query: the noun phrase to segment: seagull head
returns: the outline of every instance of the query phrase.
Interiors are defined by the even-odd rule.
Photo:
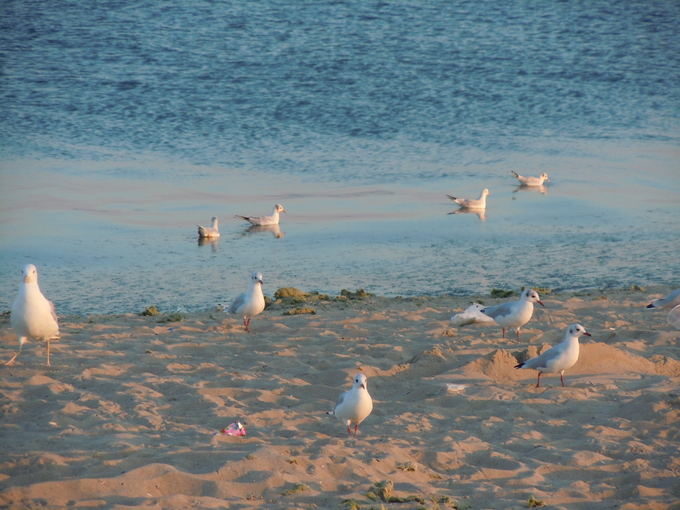
[[[263,284],[264,282],[262,273],[258,272],[253,272],[251,275],[251,281],[255,284],[260,283],[258,284]]]
[[[275,204],[274,209],[275,211],[279,213],[283,212],[287,212],[285,209],[283,205],[279,204]]]
[[[577,323],[569,326],[568,331],[567,331],[569,336],[574,337],[580,337],[581,335],[590,336],[592,335],[588,332],[586,330],[583,326]]]
[[[26,264],[22,269],[22,275],[24,283],[32,283],[37,282],[38,275],[36,266],[32,264]]]
[[[490,190],[489,192],[488,188],[484,188],[482,191],[482,195],[484,196],[488,196],[490,194]]]
[[[547,173],[546,172],[542,172],[539,177],[545,181],[549,180],[549,177]]]
[[[526,289],[522,294],[522,298],[527,301],[531,302],[535,302],[541,305],[541,306],[545,306],[543,302],[541,300],[539,295],[535,290],[531,289]]]
[[[364,374],[360,373],[354,376],[354,380],[353,387],[356,388],[363,388],[365,391],[367,388],[367,378]]]

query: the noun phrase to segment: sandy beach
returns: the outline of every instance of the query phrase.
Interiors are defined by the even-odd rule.
[[[547,308],[538,310],[519,338],[501,339],[500,328],[490,324],[452,328],[449,318],[475,299],[452,297],[402,299],[373,297],[274,304],[253,320],[252,333],[244,333],[239,319],[216,310],[180,316],[115,315],[60,318],[62,338],[52,346],[52,367],[45,367],[45,346],[29,342],[14,367],[2,367],[0,508],[400,508],[464,508],[657,509],[680,508],[680,373],[679,332],[666,323],[666,311],[645,310],[646,303],[671,289],[653,289],[542,295]],[[579,362],[564,374],[567,387],[560,387],[559,374],[545,374],[535,389],[536,371],[513,369],[515,363],[561,340],[563,329],[575,321],[584,325],[594,336],[582,339]],[[358,370],[366,375],[375,407],[355,438],[347,437],[343,423],[327,414]],[[9,359],[18,345],[6,315],[0,327],[0,359]],[[236,420],[246,425],[245,438],[214,434]],[[479,296],[486,305],[505,300]]]

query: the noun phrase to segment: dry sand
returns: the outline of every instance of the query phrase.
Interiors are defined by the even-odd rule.
[[[216,312],[192,314],[179,323],[134,315],[61,318],[62,340],[53,344],[52,368],[45,367],[44,346],[30,341],[14,367],[2,367],[0,507],[7,508],[443,508],[525,508],[542,503],[548,508],[581,509],[680,509],[680,362],[679,333],[665,322],[666,313],[644,309],[651,298],[663,296],[669,288],[656,291],[544,296],[547,309],[538,311],[519,339],[502,340],[499,327],[476,325],[453,329],[448,318],[468,305],[471,298],[369,299],[313,305],[317,315],[282,315],[286,307],[274,306],[253,320],[251,335],[243,332],[238,319]],[[543,375],[541,388],[535,389],[536,371],[513,369],[516,359],[559,341],[566,325],[580,321],[594,336],[583,339],[580,360],[564,375],[568,387],[561,388],[558,375]],[[356,439],[347,437],[343,424],[326,414],[358,369],[366,373],[375,407]],[[8,359],[16,348],[16,337],[5,320],[0,327],[0,359]],[[247,437],[213,436],[213,432],[239,419],[247,425]],[[392,502],[373,485],[388,480],[393,483],[393,495],[410,501]],[[463,391],[447,391],[447,384],[465,384]],[[484,296],[487,305],[500,301]]]

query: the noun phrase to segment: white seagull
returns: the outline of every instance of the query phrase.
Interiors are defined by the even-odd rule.
[[[671,309],[667,316],[667,322],[676,328],[680,329],[680,289],[676,289],[664,298],[657,299],[648,304],[646,308],[651,309]]]
[[[216,238],[220,237],[220,234],[218,226],[218,217],[212,217],[211,223],[213,224],[209,227],[205,227],[200,225],[197,226],[199,238],[205,239],[206,238]]]
[[[540,378],[543,372],[551,373],[555,373],[559,372],[562,386],[565,386],[563,375],[564,371],[570,368],[577,362],[579,355],[579,337],[582,335],[591,336],[581,324],[571,324],[565,332],[563,341],[544,352],[540,355],[518,364],[514,368],[523,369],[534,369],[539,371],[536,386],[538,388],[540,384]]]
[[[673,308],[678,305],[680,305],[680,289],[678,289],[663,298],[657,299],[648,304],[646,308],[651,309],[664,309]]]
[[[542,172],[539,177],[527,176],[523,176],[514,171],[511,171],[512,175],[519,181],[521,185],[526,186],[543,186],[544,182],[549,180],[549,176],[546,172]]]
[[[354,424],[354,431],[353,436],[357,436],[359,424],[367,418],[371,414],[373,407],[372,399],[367,390],[367,379],[364,374],[358,373],[354,378],[353,387],[349,390],[342,393],[339,398],[335,406],[333,411],[329,411],[327,414],[336,416],[346,423],[348,435],[353,433],[349,425]]]
[[[11,325],[19,337],[19,351],[4,365],[12,365],[22,350],[24,344],[28,338],[47,341],[47,366],[50,366],[50,340],[59,337],[59,329],[57,317],[53,303],[45,298],[39,287],[37,269],[33,264],[27,264],[22,270],[23,281],[20,285],[18,294],[11,309]]]
[[[233,314],[240,314],[243,318],[243,322],[246,332],[250,332],[249,326],[252,318],[262,312],[265,307],[265,302],[262,290],[263,281],[263,277],[262,273],[251,273],[251,281],[248,290],[237,297],[229,308],[229,312]]]
[[[534,309],[534,302],[544,306],[538,293],[532,289],[526,289],[522,293],[518,301],[509,302],[483,308],[481,312],[495,320],[502,328],[502,335],[505,337],[506,328],[515,328],[517,338],[519,338],[519,329],[531,320]]]
[[[447,195],[447,197],[454,201],[462,208],[467,209],[486,209],[486,198],[490,193],[488,189],[484,188],[482,191],[479,199],[472,199],[458,198],[451,195]]]
[[[262,226],[273,225],[279,225],[279,213],[283,212],[287,212],[282,204],[275,204],[273,210],[273,214],[266,216],[258,216],[260,217],[236,215],[236,217],[240,218],[249,222],[254,225]]]
[[[474,303],[467,308],[463,312],[452,315],[450,320],[453,327],[460,327],[471,324],[478,323],[494,323],[495,321],[490,317],[480,312],[485,306],[479,303]]]

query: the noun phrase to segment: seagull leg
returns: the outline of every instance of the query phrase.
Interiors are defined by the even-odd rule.
[[[356,439],[358,432],[358,426],[360,425],[356,424],[355,423],[354,432],[354,436]]]
[[[516,337],[519,341],[520,336],[519,332],[520,328],[517,328],[516,331]]]
[[[26,337],[20,337],[19,340],[20,345],[19,350],[11,359],[6,362],[5,361],[5,366],[12,366],[18,356],[22,351],[23,346],[26,341]]]
[[[352,435],[352,433],[349,422],[347,424],[347,431],[348,435]]]
[[[51,366],[50,359],[50,339],[47,339],[47,365],[48,367]]]
[[[502,337],[505,338],[506,331],[504,327],[502,329]]]
[[[536,388],[540,387],[540,378],[542,374],[543,373],[539,371],[537,381]]]
[[[563,371],[561,371],[560,374],[560,376],[562,387],[565,387],[566,386],[563,378]]]

